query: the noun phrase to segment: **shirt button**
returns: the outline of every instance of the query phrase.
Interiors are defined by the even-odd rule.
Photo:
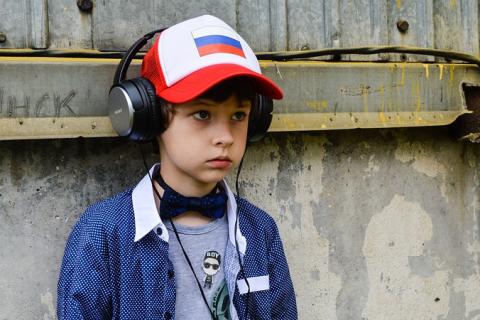
[[[161,236],[163,232],[161,227],[160,227],[156,229],[156,232],[158,236]]]
[[[174,277],[174,271],[173,270],[169,270],[168,273],[168,278],[171,279]]]
[[[164,317],[164,319],[169,320],[173,317],[172,316],[170,312],[165,312]]]

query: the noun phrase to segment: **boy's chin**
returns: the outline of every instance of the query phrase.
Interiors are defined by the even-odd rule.
[[[216,172],[210,173],[198,179],[207,184],[213,183],[212,184],[218,183],[224,179],[227,175],[230,172],[228,171],[223,171],[219,172]]]

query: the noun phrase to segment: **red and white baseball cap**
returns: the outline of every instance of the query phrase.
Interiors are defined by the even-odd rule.
[[[245,76],[253,80],[255,90],[259,93],[274,99],[279,99],[283,98],[283,92],[273,81],[262,75],[257,58],[250,47],[239,34],[224,22],[213,16],[206,15],[191,19],[170,27],[161,33],[143,59],[141,75],[153,83],[158,96],[172,103],[184,103],[197,97],[222,81],[232,77]]]

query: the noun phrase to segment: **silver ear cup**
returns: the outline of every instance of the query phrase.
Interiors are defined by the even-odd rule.
[[[127,93],[122,87],[114,86],[109,93],[109,97],[108,101],[109,105],[109,116],[113,127],[116,132],[121,136],[127,136],[131,133],[133,125],[134,114],[134,110],[131,99]]]

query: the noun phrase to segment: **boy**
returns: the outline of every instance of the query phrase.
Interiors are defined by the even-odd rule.
[[[224,22],[212,16],[203,16],[182,22],[163,31],[145,57],[142,66],[142,76],[153,84],[165,122],[157,137],[161,161],[132,189],[89,207],[76,224],[68,240],[59,279],[57,312],[60,319],[297,319],[295,296],[277,227],[270,216],[244,199],[236,199],[223,179],[231,169],[240,163],[246,147],[249,120],[254,94],[259,93],[277,99],[282,97],[282,92],[272,81],[262,76],[255,55],[242,38]]]

